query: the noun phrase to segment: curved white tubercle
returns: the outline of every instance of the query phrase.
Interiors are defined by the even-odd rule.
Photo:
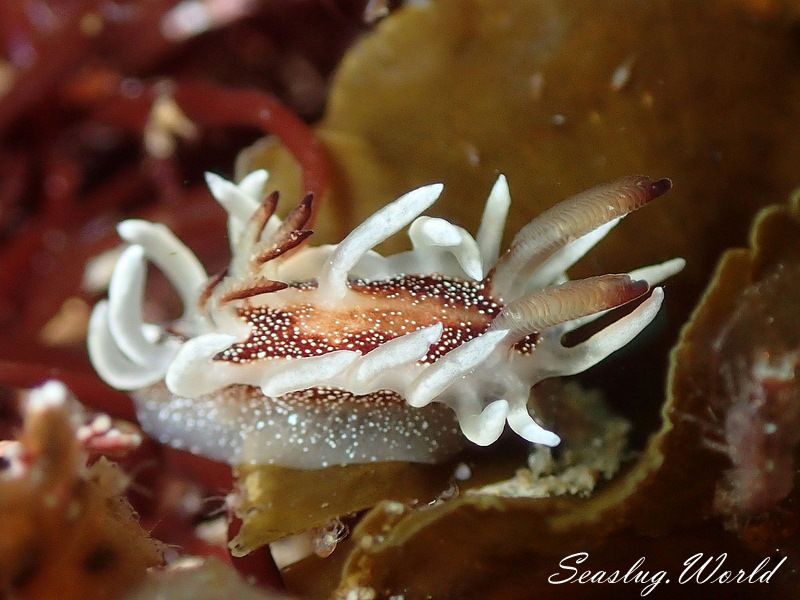
[[[486,203],[479,228],[475,239],[479,248],[484,272],[488,271],[498,259],[507,216],[511,201],[509,188],[505,176],[501,174],[493,186]]]
[[[440,323],[433,325],[399,337],[384,343],[368,353],[359,361],[355,363],[352,372],[355,386],[364,386],[383,372],[424,358],[431,346],[440,340],[444,326]]]
[[[144,257],[144,249],[140,246],[134,245],[128,247],[119,258],[112,276],[109,289],[108,324],[111,333],[118,347],[130,360],[142,366],[157,366],[169,361],[173,350],[153,341],[153,336],[146,337],[142,317],[142,302],[146,275]]]
[[[467,374],[488,358],[509,333],[509,330],[492,330],[454,349],[425,369],[421,375],[410,385],[410,390],[407,396],[407,403],[414,407],[421,407],[428,404],[449,387]]]
[[[531,416],[527,408],[527,402],[523,400],[512,403],[507,417],[508,423],[511,429],[520,436],[530,442],[547,446],[553,447],[559,444],[561,440],[559,436],[538,424]]]
[[[213,357],[237,341],[232,335],[212,333],[202,335],[189,340],[181,346],[169,367],[164,378],[167,388],[175,395],[189,398],[193,398],[216,391],[230,383],[224,372],[236,368],[236,365],[220,361],[214,361]],[[240,368],[236,381],[243,384],[248,383],[253,384],[257,381],[245,382],[243,377],[248,371],[244,368]]]
[[[459,402],[454,406],[461,430],[465,437],[472,442],[481,446],[487,446],[495,442],[501,435],[505,426],[509,408],[508,402],[502,398],[489,403],[486,407],[481,410],[480,406],[474,406],[478,403],[474,401]]]
[[[261,390],[266,396],[275,397],[292,392],[324,385],[329,380],[344,371],[360,357],[361,353],[357,351],[340,350],[319,356],[293,360],[282,369],[268,375],[260,382]]]
[[[443,184],[435,183],[411,191],[379,210],[354,229],[337,247],[322,270],[318,279],[320,297],[330,301],[337,301],[347,293],[347,277],[349,272],[358,262],[365,253],[407,225],[417,216],[432,205],[439,197],[443,188]]]
[[[626,345],[636,337],[657,315],[664,298],[663,288],[658,287],[653,289],[651,296],[629,314],[613,323],[583,342],[573,347],[565,348],[559,344],[553,351],[554,356],[553,375],[563,376],[572,375],[585,371]]]
[[[177,291],[184,305],[184,319],[194,314],[196,307],[196,300],[198,292],[208,279],[205,269],[190,249],[186,246],[164,225],[151,223],[143,220],[127,220],[120,223],[117,227],[120,237],[131,244],[138,244],[143,248],[146,255],[164,274]]]
[[[415,250],[423,253],[430,247],[447,249],[452,253],[467,276],[474,280],[478,281],[483,278],[483,267],[480,253],[477,243],[466,230],[440,218],[422,216],[417,218],[409,227],[409,235]]]
[[[87,339],[90,361],[100,377],[111,386],[120,390],[133,390],[151,385],[161,380],[164,374],[164,369],[160,366],[143,366],[134,364],[120,351],[108,326],[108,301],[101,301],[95,306],[90,319],[88,328]]]

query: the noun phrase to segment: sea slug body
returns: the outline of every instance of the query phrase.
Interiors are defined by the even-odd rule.
[[[307,246],[312,199],[308,196],[281,221],[274,213],[279,198],[275,192],[262,201],[268,173],[256,170],[237,185],[210,173],[206,179],[212,193],[227,212],[232,259],[226,271],[210,278],[192,252],[162,225],[134,219],[119,224],[119,235],[129,244],[115,265],[107,299],[94,308],[88,335],[90,356],[99,375],[113,387],[133,392],[142,428],[162,442],[232,464],[253,463],[302,468],[392,460],[435,463],[455,453],[467,439],[482,446],[496,442],[506,425],[529,442],[554,446],[560,438],[534,421],[527,408],[531,387],[543,379],[582,372],[629,342],[656,317],[664,292],[656,287],[638,307],[577,346],[564,347],[561,337],[610,310],[647,294],[653,285],[680,271],[685,261],[676,259],[625,274],[568,281],[564,272],[610,231],[621,218],[669,190],[671,182],[636,176],[601,185],[558,204],[521,229],[504,255],[498,252],[511,197],[504,176],[500,176],[489,195],[477,237],[443,219],[419,216],[437,200],[444,186],[435,183],[411,191],[376,212],[336,245]],[[148,259],[171,281],[184,304],[183,316],[166,327],[143,322],[142,309]],[[371,249],[407,226],[413,249],[385,258]]]

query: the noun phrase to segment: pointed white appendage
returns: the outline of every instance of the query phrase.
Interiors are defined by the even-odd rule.
[[[573,375],[587,370],[632,341],[656,317],[663,301],[664,295],[663,289],[658,287],[653,289],[650,297],[629,314],[613,323],[580,344],[567,348],[561,345],[560,338],[565,332],[563,328],[555,328],[554,334],[558,336],[559,340],[553,340],[553,344],[540,344],[531,356],[541,371],[548,377]]]
[[[214,197],[228,214],[228,232],[232,251],[241,236],[242,230],[252,214],[258,208],[265,189],[268,178],[268,171],[261,169],[252,172],[245,176],[238,185],[210,172],[205,172],[205,179],[208,187]]]
[[[511,403],[507,419],[510,428],[521,437],[532,443],[540,444],[551,447],[557,446],[561,440],[559,436],[538,424],[531,416],[527,408],[526,397]]]
[[[452,350],[433,364],[427,367],[417,379],[410,384],[410,389],[407,395],[407,403],[413,407],[421,407],[427,405],[448,388],[470,372],[487,359],[509,334],[509,330],[497,330],[487,332]]]
[[[480,446],[487,446],[495,442],[500,436],[504,430],[509,408],[508,402],[503,399],[493,401],[484,407],[475,399],[469,399],[463,395],[456,402],[454,407],[462,432],[467,439]]]
[[[383,373],[401,366],[418,361],[425,357],[431,346],[440,340],[444,326],[440,323],[433,325],[396,338],[382,344],[368,353],[354,365],[352,372],[352,385],[356,393],[360,393],[359,387],[365,386],[369,389],[370,383]]]
[[[310,388],[324,386],[326,382],[341,373],[361,357],[361,352],[355,351],[339,350],[319,356],[294,360],[287,364],[281,369],[269,374],[261,380],[260,386],[263,393],[269,397],[277,397],[288,393]]]
[[[329,303],[339,301],[347,292],[347,278],[350,271],[369,250],[403,228],[435,202],[443,191],[443,184],[437,183],[419,188],[409,192],[376,212],[357,227],[339,244],[320,273],[318,290],[320,300]]]
[[[486,203],[476,238],[477,244],[479,248],[484,272],[492,268],[498,259],[507,216],[511,201],[509,187],[505,176],[501,174],[496,181],[490,193]]]
[[[432,249],[441,249],[449,251],[455,258],[466,275],[473,280],[480,281],[483,277],[483,267],[480,253],[477,243],[466,230],[443,219],[422,216],[416,219],[409,227],[409,237],[412,242],[415,253],[419,253],[422,259]]]
[[[120,390],[133,390],[151,385],[159,381],[163,378],[166,365],[141,366],[136,364],[123,354],[116,342],[109,328],[109,307],[107,301],[101,301],[95,307],[91,316],[88,328],[87,339],[90,361],[100,377],[111,386]]]
[[[184,306],[183,320],[191,320],[196,314],[196,301],[198,292],[207,281],[207,275],[203,266],[190,249],[181,242],[166,226],[142,220],[127,220],[120,223],[117,227],[120,237],[130,243],[142,246],[148,259],[160,269],[176,290]]]
[[[259,169],[249,173],[242,178],[238,185],[238,187],[244,195],[255,201],[256,205],[260,204],[261,198],[264,194],[265,189],[269,176],[268,170],[263,169]]]
[[[640,268],[628,273],[631,279],[646,280],[651,287],[673,276],[682,271],[686,264],[685,258],[673,258],[662,263]]]
[[[140,246],[134,245],[128,247],[119,258],[112,276],[109,289],[108,325],[112,335],[120,350],[132,361],[141,366],[154,367],[168,363],[175,351],[175,347],[159,344],[145,336],[142,314],[142,302],[145,286],[145,262],[144,249]]]

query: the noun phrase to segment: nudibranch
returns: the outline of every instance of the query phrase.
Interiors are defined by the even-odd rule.
[[[636,176],[601,185],[554,206],[522,229],[502,256],[498,253],[511,197],[505,177],[500,176],[489,194],[477,237],[441,218],[419,216],[437,200],[444,186],[437,183],[415,189],[374,213],[337,245],[307,246],[312,199],[308,196],[281,221],[275,214],[277,192],[263,198],[268,173],[256,170],[237,185],[208,173],[209,190],[227,212],[232,258],[225,272],[209,278],[196,256],[163,225],[128,219],[117,227],[127,246],[117,261],[109,286],[108,299],[97,304],[90,320],[88,342],[91,359],[99,375],[114,388],[132,391],[142,428],[162,442],[232,464],[275,464],[302,469],[378,461],[438,462],[450,456],[468,440],[484,446],[496,441],[506,426],[530,442],[554,447],[560,438],[533,419],[527,406],[532,386],[543,379],[582,372],[632,340],[657,315],[664,295],[657,287],[636,308],[577,346],[564,347],[561,337],[610,310],[648,294],[653,285],[680,271],[685,261],[676,259],[628,273],[568,281],[565,271],[628,214],[668,191],[671,181]],[[185,307],[180,319],[163,327],[142,321],[147,259],[160,269],[175,288]],[[407,226],[413,249],[384,258],[372,248]]]

